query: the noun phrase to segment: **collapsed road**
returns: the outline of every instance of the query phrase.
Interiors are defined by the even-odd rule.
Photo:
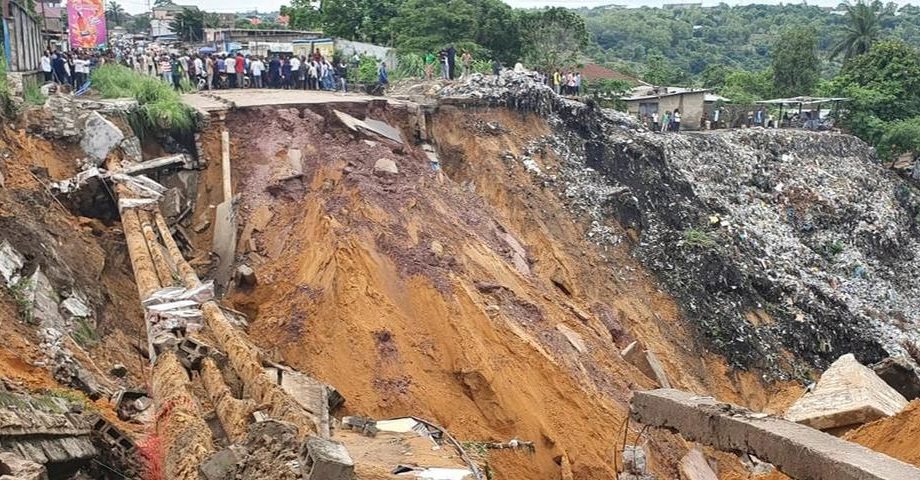
[[[92,109],[94,131],[107,131],[104,139],[79,131],[89,159],[48,175],[47,187],[70,215],[99,220],[89,231],[124,238],[108,270],[122,265],[133,279],[131,295],[83,279],[69,286],[63,273],[80,253],[50,254],[18,237],[2,238],[0,264],[7,285],[34,278],[43,291],[35,305],[47,343],[60,350],[61,380],[102,400],[117,397],[126,452],[140,459],[138,470],[167,479],[283,478],[674,478],[693,469],[740,476],[773,467],[741,457],[692,447],[682,438],[641,424],[678,428],[686,439],[762,458],[793,478],[883,478],[843,474],[849,467],[809,461],[824,477],[772,452],[788,440],[770,437],[753,450],[714,441],[690,428],[634,413],[640,425],[628,422],[630,399],[654,398],[657,386],[700,392],[776,414],[789,410],[820,371],[845,354],[866,365],[859,373],[903,393],[915,388],[916,297],[918,188],[882,170],[868,146],[845,134],[758,130],[665,135],[648,132],[623,114],[560,98],[525,74],[506,72],[495,80],[476,75],[463,84],[404,85],[387,98],[286,91],[222,92],[184,97],[201,119],[196,135],[168,151],[140,141],[120,118],[124,103]],[[129,334],[120,368],[100,368],[114,353],[82,341],[106,303],[106,288],[138,326]],[[849,429],[908,410],[903,398],[839,425]],[[61,94],[44,107],[58,114],[86,115]],[[790,429],[827,448],[843,444],[801,425]],[[79,471],[98,449],[48,469]],[[127,472],[131,463],[115,458],[103,462]],[[67,301],[69,319],[51,318]],[[820,403],[821,381],[808,403]],[[700,409],[685,398],[679,408]]]

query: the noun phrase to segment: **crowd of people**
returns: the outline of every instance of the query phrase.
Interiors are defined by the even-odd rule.
[[[568,96],[577,96],[581,94],[582,90],[582,76],[580,72],[562,70],[555,70],[550,79],[551,83],[550,85],[557,94]]]
[[[111,60],[99,52],[81,50],[66,52],[46,50],[42,54],[40,65],[46,83],[53,82],[60,85],[67,85],[75,89],[81,88],[88,80],[92,70]]]
[[[312,55],[274,54],[266,56],[223,53],[219,54],[209,53],[179,55],[166,53],[151,55],[144,53],[128,56],[125,63],[142,74],[161,77],[164,81],[179,89],[183,79],[187,78],[191,85],[199,89],[267,88],[342,91],[347,91],[347,72],[350,67],[344,59],[330,60],[316,50]]]
[[[679,108],[672,111],[665,111],[663,115],[659,115],[658,111],[643,114],[641,119],[643,123],[649,130],[657,132],[680,132],[681,124],[681,116]]]

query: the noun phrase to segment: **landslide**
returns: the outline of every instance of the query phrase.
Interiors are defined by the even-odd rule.
[[[238,261],[254,267],[258,280],[256,287],[233,290],[228,301],[250,316],[249,336],[277,358],[334,386],[346,397],[345,413],[384,417],[415,415],[436,421],[465,441],[506,441],[513,437],[536,442],[536,453],[492,452],[487,463],[500,479],[554,478],[571,473],[577,480],[615,477],[613,457],[620,447],[630,390],[656,387],[654,382],[620,357],[619,350],[636,338],[659,356],[674,386],[757,408],[779,412],[799,394],[794,383],[765,384],[756,373],[732,371],[721,357],[705,352],[674,299],[660,290],[653,276],[622,247],[601,246],[589,240],[589,232],[599,229],[571,214],[551,189],[512,158],[552,131],[544,117],[496,109],[474,111],[443,107],[430,119],[444,171],[433,171],[420,147],[396,147],[352,133],[336,122],[329,106],[308,108],[260,109],[232,112],[225,122],[232,138],[233,178],[243,236]],[[676,436],[646,431],[643,441],[651,441],[651,469],[671,479],[686,447]],[[403,109],[375,106],[363,113],[402,127],[407,138],[412,138]],[[282,170],[293,150],[303,154],[304,177],[290,180]],[[400,169],[397,175],[374,173],[376,160],[393,159]],[[541,159],[549,165],[562,161],[548,148]],[[606,228],[623,230],[613,221]]]
[[[28,135],[7,125],[0,130],[0,244],[5,242],[23,257],[25,264],[19,274],[24,280],[9,287],[0,279],[0,374],[4,390],[26,393],[48,393],[96,401],[93,407],[129,433],[139,433],[138,426],[119,423],[108,401],[108,394],[121,387],[144,387],[144,360],[133,346],[144,337],[143,320],[122,236],[117,224],[108,225],[98,220],[79,216],[53,197],[47,188],[50,182],[67,178],[76,172],[77,160],[83,157],[78,147]],[[87,318],[68,318],[60,302],[68,297],[79,298],[91,310]],[[116,364],[125,365],[127,372],[121,379],[109,371]],[[27,293],[38,286],[43,295],[33,300]]]

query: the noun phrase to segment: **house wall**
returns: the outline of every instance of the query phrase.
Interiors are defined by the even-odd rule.
[[[698,130],[700,127],[700,123],[704,110],[704,92],[688,92],[682,94],[659,97],[657,100],[659,115],[663,115],[665,111],[672,111],[679,108],[681,114],[681,130]],[[648,105],[656,103],[656,99],[644,99],[642,100],[632,100],[627,102],[627,109],[629,113],[638,117],[640,114],[640,104]],[[644,113],[648,107],[648,106],[642,108]]]
[[[8,1],[8,17],[3,19],[4,51],[9,70],[13,72],[30,72],[40,69],[40,62],[43,46],[40,22],[28,13],[24,6],[14,1]]]

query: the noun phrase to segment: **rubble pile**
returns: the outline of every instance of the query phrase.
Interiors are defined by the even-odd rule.
[[[555,133],[539,140],[542,148],[551,148],[561,161],[559,170],[548,172],[526,165],[530,157],[516,159],[591,225],[585,236],[607,248],[632,236],[635,256],[655,272],[713,348],[726,355],[734,367],[763,367],[782,378],[798,373],[796,366],[785,360],[781,346],[811,366],[824,367],[844,353],[854,353],[862,362],[873,363],[890,354],[900,353],[902,340],[916,336],[920,297],[915,279],[920,275],[920,191],[880,166],[873,150],[857,138],[842,134],[760,129],[674,134],[651,133],[624,114],[563,101],[549,117]]]
[[[535,73],[521,73],[510,70],[504,70],[499,76],[472,74],[466,82],[449,84],[438,90],[436,96],[442,98],[453,98],[481,100],[486,104],[492,106],[504,106],[515,109],[543,113],[548,113],[556,109],[563,100],[553,92],[551,88],[543,83],[538,81]]]

